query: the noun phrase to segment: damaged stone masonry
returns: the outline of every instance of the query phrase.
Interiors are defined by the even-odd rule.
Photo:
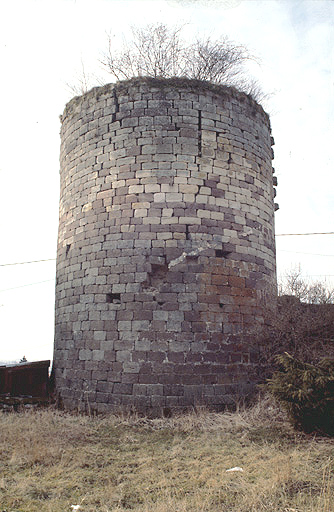
[[[252,387],[253,347],[251,335],[263,321],[263,306],[272,302],[276,292],[276,274],[274,233],[273,144],[268,116],[254,100],[232,88],[187,80],[134,79],[94,89],[68,103],[61,119],[61,182],[56,291],[54,368],[56,391],[65,407],[107,412],[132,407],[141,412],[160,414],[202,404],[219,410],[230,402],[233,395],[247,392]]]

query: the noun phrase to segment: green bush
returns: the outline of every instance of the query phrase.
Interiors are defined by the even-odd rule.
[[[316,431],[334,436],[334,360],[326,358],[323,359],[316,365],[306,363],[294,358],[287,353],[277,356],[279,368],[268,381],[266,387],[278,400],[286,409],[294,426],[308,433]]]

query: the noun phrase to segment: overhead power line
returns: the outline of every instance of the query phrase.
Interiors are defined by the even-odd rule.
[[[284,252],[296,254],[301,254],[305,255],[318,256],[330,257],[334,257],[334,255],[316,253],[312,253],[297,251],[292,251],[280,249],[277,249],[277,252]]]
[[[302,236],[319,235],[333,235],[334,233],[334,232],[319,232],[315,233],[315,232],[313,233],[293,233],[277,234],[274,236]]]
[[[55,278],[51,279],[50,279],[33,283],[31,283],[14,287],[6,289],[0,290],[0,292],[3,292],[12,290],[20,288],[26,287],[43,283],[54,281]]]
[[[334,275],[332,274],[308,274],[304,277],[306,278],[313,277],[326,277],[324,278],[330,277],[334,277]],[[286,277],[286,275],[281,273],[279,275],[280,280]]]
[[[25,264],[36,263],[50,261],[55,261],[56,259],[57,258],[52,258],[50,259],[46,259],[36,260],[21,262],[10,263],[0,264],[0,267],[6,266],[19,265]]]
[[[281,236],[303,236],[324,235],[333,235],[334,233],[334,232],[315,232],[311,233],[285,233],[275,234],[276,237]],[[0,267],[19,265],[27,264],[44,262],[51,261],[56,261],[56,258],[48,258],[50,259],[45,259],[35,260],[20,262],[8,263],[0,264]],[[332,255],[327,255],[330,256]]]

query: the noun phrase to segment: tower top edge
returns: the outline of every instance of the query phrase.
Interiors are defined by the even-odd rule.
[[[60,117],[61,123],[65,119],[78,112],[84,102],[94,102],[99,100],[103,95],[118,94],[130,94],[132,87],[146,86],[151,91],[156,92],[165,88],[187,91],[190,93],[200,93],[210,92],[219,96],[228,96],[236,99],[242,103],[246,102],[264,116],[269,123],[269,115],[265,112],[263,108],[251,95],[244,92],[235,87],[222,84],[217,84],[207,81],[178,77],[168,78],[136,77],[128,80],[119,81],[95,87],[81,95],[73,97],[65,106],[63,113]]]

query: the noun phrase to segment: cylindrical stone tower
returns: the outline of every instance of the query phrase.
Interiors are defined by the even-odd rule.
[[[261,107],[247,95],[232,88],[183,79],[135,79],[98,88],[68,102],[61,120],[61,180],[56,292],[54,370],[57,393],[67,408],[88,408],[103,412],[131,406],[143,412],[166,413],[171,409],[204,404],[218,409],[230,402],[233,394],[249,388],[252,363],[251,334],[263,320],[263,304],[271,301],[276,291],[272,149],[269,118]]]

